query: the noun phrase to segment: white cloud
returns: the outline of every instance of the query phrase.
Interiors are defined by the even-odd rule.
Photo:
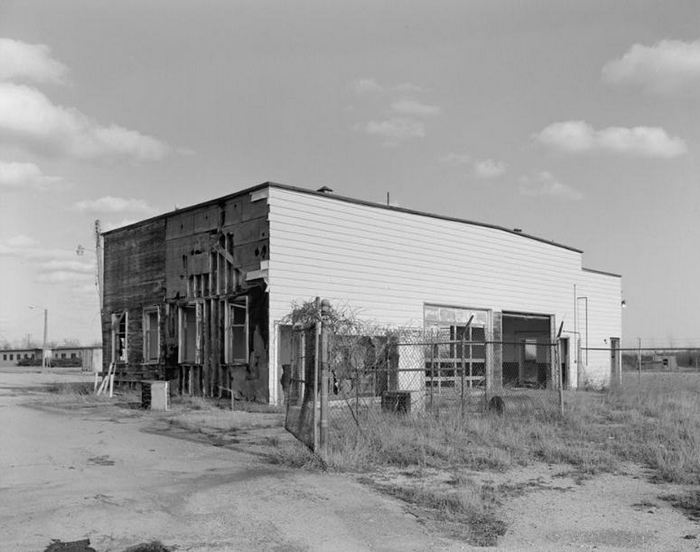
[[[88,281],[95,278],[95,274],[90,274],[71,271],[59,270],[54,271],[50,271],[38,274],[35,281],[42,283],[56,284],[61,283],[75,283]]]
[[[62,181],[61,177],[50,176],[44,175],[39,167],[33,163],[25,162],[8,162],[0,161],[0,188],[23,188],[27,187],[44,188],[49,185]]]
[[[96,263],[94,256],[88,257],[78,257],[75,251],[57,248],[53,249],[41,248],[38,241],[26,235],[16,235],[0,241],[0,256],[9,256],[30,264],[38,282],[54,284],[61,283],[83,283],[95,278],[95,269]]]
[[[368,134],[379,136],[384,138],[384,144],[388,146],[395,146],[407,140],[415,138],[421,138],[425,136],[425,127],[423,122],[415,119],[404,117],[396,117],[381,121],[371,121],[359,127]]]
[[[81,212],[98,213],[126,213],[124,212],[152,215],[156,213],[156,209],[149,205],[145,200],[132,198],[125,198],[109,196],[105,196],[94,200],[83,200],[76,203],[74,207]]]
[[[545,146],[568,153],[580,153],[597,151],[641,157],[671,158],[686,154],[687,146],[681,138],[669,136],[663,128],[638,126],[630,128],[622,127],[610,127],[600,130],[596,130],[584,121],[566,121],[551,124],[532,137]]]
[[[424,90],[420,86],[407,82],[396,85],[386,85],[379,83],[376,79],[366,77],[357,79],[352,82],[353,91],[359,96],[372,96],[381,95],[385,93],[395,93],[411,95],[420,93]]]
[[[43,83],[48,82],[63,83],[67,72],[67,67],[51,57],[49,47],[42,44],[30,44],[7,38],[0,38],[0,80],[26,80]]]
[[[421,119],[439,114],[441,110],[438,106],[427,104],[409,96],[421,92],[421,87],[408,83],[391,86],[381,84],[371,78],[365,78],[354,81],[353,86],[357,96],[372,96],[375,101],[378,96],[382,102],[389,101],[388,110],[384,113],[383,118],[362,123],[355,124],[353,128],[374,136],[384,137],[383,146],[396,146],[408,140],[416,138],[422,138],[426,135],[425,124]]]
[[[478,178],[486,179],[495,178],[504,174],[508,168],[506,163],[492,159],[485,159],[481,160],[475,159],[469,154],[465,153],[455,153],[453,152],[441,157],[439,161],[444,164],[459,167],[467,166],[470,167],[472,174]]]
[[[404,98],[396,101],[391,104],[391,110],[401,115],[416,116],[429,116],[439,114],[441,110],[438,106],[426,104],[412,99]]]
[[[504,174],[507,170],[507,166],[505,163],[491,159],[486,159],[484,160],[476,161],[473,166],[473,170],[476,177],[484,179],[488,179],[495,178]]]
[[[19,234],[5,239],[2,243],[12,248],[23,248],[36,246],[39,242],[33,238],[25,235]]]
[[[59,271],[72,272],[78,274],[87,274],[94,275],[95,271],[95,262],[85,262],[77,260],[65,260],[54,259],[40,263],[39,270],[46,273]]]
[[[96,273],[96,261],[94,256],[78,257],[75,252],[63,249],[49,249],[37,247],[38,242],[25,236],[16,236],[15,238],[7,240],[0,244],[0,256],[10,256],[15,258],[31,267],[36,282],[55,284],[60,283],[73,283],[88,282],[95,279]]]
[[[353,89],[357,95],[363,96],[377,94],[384,92],[385,88],[375,80],[371,78],[363,78],[355,80],[352,84]]]
[[[106,232],[132,224],[139,221],[138,219],[130,218],[125,218],[119,221],[104,221],[102,228],[102,232]]]
[[[519,179],[519,190],[522,195],[537,197],[548,196],[570,200],[580,200],[583,196],[579,191],[558,181],[552,174],[546,171],[542,171],[531,177],[524,176]]]
[[[672,94],[678,92],[695,90],[700,92],[700,40],[692,42],[686,42],[675,40],[663,40],[651,46],[635,44],[620,58],[609,61],[602,69],[602,77],[605,82],[616,85],[627,85],[638,86],[649,92],[661,94]]]
[[[444,164],[456,166],[467,165],[471,164],[473,160],[472,156],[468,154],[449,153],[440,158],[439,161]]]
[[[406,83],[402,83],[394,87],[394,90],[400,93],[407,94],[413,94],[422,92],[423,88],[417,85],[408,82]]]
[[[41,92],[31,87],[7,83],[0,83],[0,139],[16,143],[46,152],[59,153],[78,158],[123,157],[141,160],[159,160],[167,155],[171,148],[166,144],[152,137],[116,125],[102,126],[75,109],[55,105]]]

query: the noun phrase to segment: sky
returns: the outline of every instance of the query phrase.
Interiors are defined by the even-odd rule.
[[[87,344],[99,339],[99,307],[95,283],[94,220],[107,229],[240,190],[268,180],[315,189],[326,184],[342,195],[384,203],[387,193],[400,206],[514,228],[584,250],[584,266],[623,274],[623,344],[700,346],[700,1],[684,1],[347,1],[76,1],[0,0],[0,341],[41,340],[44,308],[49,310],[49,340],[78,339]]]

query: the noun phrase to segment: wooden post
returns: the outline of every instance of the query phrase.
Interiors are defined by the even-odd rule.
[[[641,341],[641,338],[638,338],[638,356],[637,360],[638,376],[638,382],[641,383],[642,365]]]
[[[559,405],[560,411],[560,415],[564,417],[564,394],[563,375],[562,371],[563,369],[560,357],[560,344],[561,334],[563,330],[563,320],[556,335],[554,347],[555,347],[554,354],[557,369],[558,377]]]
[[[434,366],[435,362],[435,340],[433,337],[430,344],[431,352],[431,359],[430,382],[430,408],[432,409],[434,405],[434,383],[435,373],[434,375],[435,370]]]
[[[314,452],[319,452],[319,415],[318,394],[319,372],[319,360],[320,338],[321,325],[320,320],[321,304],[320,297],[316,297],[315,303],[316,307],[316,319],[314,329],[314,335],[315,339],[314,348],[314,375],[312,384],[313,388],[312,396],[313,398],[313,448]]]
[[[203,317],[202,321],[203,325],[203,349],[202,368],[203,372],[202,393],[203,396],[209,396],[211,375],[210,372],[210,348],[211,350],[210,329],[211,318],[210,311],[210,303],[206,298],[203,302]]]
[[[328,456],[329,406],[329,380],[330,378],[328,356],[328,343],[329,335],[328,322],[327,318],[330,311],[330,302],[324,298],[321,304],[320,358],[321,376],[320,418],[319,455],[325,460]]]
[[[461,388],[460,392],[461,406],[461,416],[464,417],[465,413],[465,399],[464,395],[465,375],[466,368],[465,361],[466,333],[467,329],[466,327],[462,335],[461,344]],[[469,386],[471,389],[471,378],[469,381]]]
[[[222,394],[222,382],[220,378],[219,344],[218,299],[211,298],[211,314],[211,337],[210,362],[212,373],[212,395],[221,398]]]

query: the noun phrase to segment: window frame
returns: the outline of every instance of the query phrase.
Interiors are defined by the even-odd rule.
[[[186,304],[180,305],[178,307],[178,364],[201,364],[201,346],[202,342],[201,338],[203,307],[203,301],[193,301]],[[195,334],[194,347],[194,358],[185,358],[185,345],[186,341],[185,337],[186,323],[185,310],[193,309],[195,313],[194,319],[195,321],[194,330]]]
[[[112,363],[116,364],[121,363],[125,364],[128,363],[129,340],[128,337],[128,310],[112,313],[111,320],[112,323],[111,328],[111,355]],[[123,317],[124,323],[124,332],[123,355],[117,355],[118,350],[117,339],[119,338],[120,334],[119,328]]]
[[[230,300],[226,302],[225,321],[225,345],[224,358],[226,364],[248,364],[250,353],[249,342],[250,338],[249,331],[249,298],[247,295]],[[244,357],[233,357],[233,328],[243,328],[244,342]],[[234,324],[234,309],[244,309],[244,320],[243,324]]]
[[[143,361],[147,364],[157,364],[160,360],[161,337],[160,332],[161,316],[160,307],[156,305],[143,308],[142,317],[143,347]],[[155,333],[155,357],[150,356],[149,351],[152,338]],[[155,314],[155,321],[156,325],[155,329],[151,327],[151,315]]]

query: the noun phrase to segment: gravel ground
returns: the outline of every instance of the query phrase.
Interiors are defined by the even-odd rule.
[[[0,372],[0,522],[2,529],[2,551],[43,551],[53,540],[72,541],[88,538],[98,552],[120,552],[132,545],[157,539],[179,551],[442,551],[475,550],[470,546],[446,538],[408,512],[401,502],[380,494],[346,476],[287,469],[266,461],[263,443],[213,446],[200,438],[185,439],[181,431],[161,433],[163,419],[146,412],[104,408],[61,409],[28,407],[26,402],[46,399],[41,387],[57,381],[91,380],[91,376],[68,371],[32,372],[5,369]],[[564,466],[536,465],[502,474],[470,473],[474,479],[515,489],[502,508],[510,528],[494,551],[681,551],[700,550],[700,525],[659,497],[689,491],[681,486],[651,483],[647,473],[633,465],[622,475],[602,475],[582,481],[573,479]],[[242,422],[250,426],[248,441],[255,439],[256,416],[246,415]],[[425,471],[423,484],[439,483],[440,475]],[[271,428],[260,429],[263,441],[271,436]],[[275,439],[289,438],[280,427]]]

